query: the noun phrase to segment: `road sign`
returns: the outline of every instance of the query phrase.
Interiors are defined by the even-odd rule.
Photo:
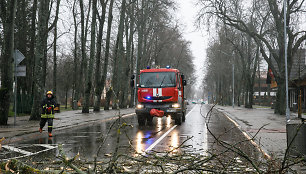
[[[16,72],[16,76],[19,77],[25,77],[26,76],[26,72]]]
[[[16,49],[14,52],[14,59],[16,64],[18,65],[25,57],[20,51]]]
[[[20,65],[19,67],[18,65],[16,71],[19,72],[25,72],[26,70],[26,66],[24,65]]]
[[[17,66],[16,69],[16,76],[18,77],[22,76],[26,76],[26,66],[24,65],[19,65],[21,66]]]

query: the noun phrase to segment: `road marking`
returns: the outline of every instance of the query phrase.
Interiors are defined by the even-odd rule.
[[[34,144],[37,146],[41,146],[46,148],[50,150],[53,149],[57,148],[57,144],[56,146],[52,146],[48,144]]]
[[[122,115],[122,117],[128,117],[133,115],[136,114],[135,111],[134,113],[126,114]]]
[[[27,157],[36,155],[40,153],[48,151],[54,149],[55,149],[59,146],[56,144],[49,145],[47,144],[33,144],[33,146],[41,146],[46,148],[46,149],[39,151],[38,151],[34,153],[22,150],[23,149],[16,148],[12,146],[4,145],[2,147],[15,152],[21,153],[24,155],[9,158],[5,159],[0,159],[0,161],[7,161],[13,159],[18,159]]]
[[[160,142],[174,129],[178,126],[176,125],[175,125],[172,127],[158,139],[146,149],[143,153],[143,156],[146,152],[150,151]],[[190,115],[190,113],[192,113],[196,106],[194,106],[192,110],[186,115],[186,117]]]
[[[31,152],[26,151],[18,148],[12,147],[14,146],[3,145],[2,147],[8,150],[20,153],[24,155],[33,155],[33,153]]]

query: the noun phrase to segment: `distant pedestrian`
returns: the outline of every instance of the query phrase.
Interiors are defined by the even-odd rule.
[[[46,123],[47,121],[48,123],[48,133],[49,137],[52,137],[53,120],[54,118],[54,109],[56,106],[57,105],[53,95],[52,91],[48,91],[46,94],[46,98],[44,98],[41,104],[42,111],[41,116],[39,132],[42,133],[43,130],[42,130]]]

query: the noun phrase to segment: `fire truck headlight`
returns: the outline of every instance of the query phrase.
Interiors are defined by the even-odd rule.
[[[137,104],[136,107],[137,109],[141,109],[144,108],[144,105],[140,104]]]
[[[173,106],[171,107],[176,108],[180,108],[180,104],[178,103],[176,103],[171,105]]]

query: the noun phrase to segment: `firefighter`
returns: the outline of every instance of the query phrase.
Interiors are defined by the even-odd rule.
[[[56,105],[57,105],[53,95],[52,91],[48,91],[46,94],[46,98],[44,98],[41,104],[42,111],[41,116],[39,132],[42,133],[43,130],[42,130],[46,123],[47,121],[48,123],[48,133],[49,137],[52,137],[53,120],[54,118],[54,109]]]

